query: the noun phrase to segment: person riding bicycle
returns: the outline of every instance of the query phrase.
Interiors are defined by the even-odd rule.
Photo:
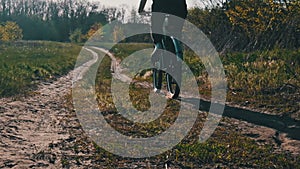
[[[163,24],[165,19],[160,13],[170,14],[181,18],[186,19],[187,15],[187,7],[186,0],[151,0],[153,1],[151,11],[156,13],[152,13],[151,22],[151,28],[152,32],[163,32]],[[179,21],[174,18],[174,25],[173,23],[174,28],[173,29],[174,33],[176,33],[180,36],[182,29],[183,25],[183,21],[182,23],[178,23]],[[163,35],[159,34],[156,34],[152,33],[152,37],[154,42],[154,44],[158,44],[162,42]],[[147,0],[141,0],[140,3],[138,11],[140,13],[146,12],[144,10]],[[169,21],[171,26],[172,24],[172,19]]]
[[[165,45],[171,44],[173,43],[171,38],[163,35],[164,33],[164,27],[172,37],[181,37],[184,20],[187,16],[187,7],[186,0],[153,0],[151,12],[153,12],[151,18],[151,28],[152,32],[151,34],[155,47],[155,48],[152,54],[151,60],[154,65],[159,59],[160,54],[158,49],[162,49],[162,46]],[[141,14],[145,12],[144,10],[147,0],[141,0],[138,11]],[[161,85],[157,85],[159,86],[155,86],[154,91],[159,93],[161,89]],[[171,47],[167,47],[167,49],[175,54],[175,49]],[[167,16],[168,18],[168,24],[164,25]],[[167,98],[173,98],[174,94],[172,94]],[[181,55],[182,57],[182,50],[180,50]],[[179,20],[177,17],[183,18]],[[163,44],[163,40],[165,43]]]

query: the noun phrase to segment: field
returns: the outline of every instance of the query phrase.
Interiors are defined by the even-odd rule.
[[[300,168],[298,156],[283,150],[273,141],[258,142],[241,132],[241,124],[224,117],[212,137],[205,143],[198,143],[200,129],[202,128],[206,113],[199,113],[197,120],[192,129],[180,144],[163,154],[145,159],[132,159],[119,157],[106,151],[88,139],[78,125],[78,119],[71,122],[71,116],[66,117],[66,125],[76,124],[74,128],[69,127],[72,137],[62,141],[62,145],[55,144],[56,148],[61,146],[63,151],[72,151],[71,155],[62,155],[61,165],[66,168],[73,166],[79,166],[86,161],[90,165],[112,168],[120,168],[123,164],[123,168],[134,168],[129,165],[149,162],[151,166],[143,166],[135,168],[151,168],[152,165],[162,169],[165,163],[176,168]],[[300,50],[278,50],[247,53],[229,53],[221,57],[223,62],[228,80],[228,103],[269,112],[273,114],[288,116],[299,120],[299,96]],[[76,45],[51,42],[18,42],[14,43],[4,43],[0,45],[0,97],[24,95],[31,93],[39,82],[52,81],[57,77],[67,74],[74,66],[81,47]],[[150,137],[163,132],[173,124],[178,114],[178,101],[169,100],[166,109],[161,117],[153,122],[145,124],[136,124],[120,116],[113,106],[110,92],[112,75],[110,69],[111,60],[107,55],[101,62],[101,71],[98,72],[96,82],[97,100],[105,118],[115,129],[121,133],[135,137]],[[130,98],[136,108],[142,111],[149,108],[148,98],[151,88],[139,84],[151,83],[151,77],[144,75],[148,72],[144,71],[137,75],[134,80],[143,83],[130,83]],[[210,96],[210,87],[205,70],[199,59],[188,49],[185,52],[185,61],[193,71],[199,85],[199,90],[204,99]],[[110,50],[120,61],[133,52],[151,46],[147,44],[119,44]],[[75,119],[75,114],[71,95],[65,95],[63,106],[68,104],[68,110]]]
[[[294,118],[300,119],[299,107],[300,89],[300,80],[299,76],[300,72],[300,50],[275,49],[270,51],[259,51],[248,53],[230,53],[220,56],[225,70],[228,84],[227,101],[231,103],[231,104],[245,106],[269,112],[273,114],[289,115],[293,114]],[[207,77],[207,73],[201,61],[194,53],[186,49],[184,59],[185,61],[192,71],[198,82],[200,94],[204,97],[209,97],[211,88]],[[116,56],[121,59],[143,48],[149,47],[149,45],[126,45],[122,44],[113,48],[112,51]],[[148,79],[150,83],[152,79]],[[142,74],[146,72],[141,72]]]
[[[229,53],[221,57],[226,72],[228,83],[228,101],[232,104],[240,106],[246,106],[251,109],[266,111],[272,114],[290,116],[295,119],[299,119],[299,91],[300,81],[298,75],[300,72],[299,66],[300,54],[299,50],[291,51],[290,50],[278,50],[249,53]],[[202,128],[204,115],[199,115],[197,121],[189,135],[177,146],[171,150],[159,156],[149,159],[152,161],[160,161],[169,155],[169,162],[181,166],[181,168],[215,167],[220,168],[299,168],[299,158],[292,155],[287,152],[278,152],[275,144],[267,143],[260,143],[249,138],[238,130],[240,126],[231,122],[226,118],[224,118],[214,134],[206,143],[197,143],[199,131]],[[177,116],[178,104],[176,101],[169,101],[167,107],[160,119],[148,124],[134,124],[120,116],[116,111],[113,105],[112,97],[108,91],[110,91],[110,60],[107,56],[102,62],[106,67],[102,65],[98,75],[97,95],[100,109],[102,109],[106,118],[115,129],[124,134],[128,134],[134,137],[147,137],[156,135],[164,131],[172,125]],[[199,91],[204,98],[210,97],[210,87],[205,69],[198,58],[192,52],[187,50],[185,53],[185,61],[193,71],[197,79],[199,86]],[[149,109],[149,103],[148,98],[151,88],[139,85],[142,83],[131,83],[130,88],[130,97],[133,104],[137,109],[142,111]],[[120,44],[111,49],[115,56],[121,60],[134,52],[144,48],[148,48],[150,45],[124,44]],[[145,78],[146,70],[137,74],[135,81],[151,83],[151,77]],[[118,157],[113,156],[111,157],[117,161]],[[100,151],[102,149],[96,146]]]
[[[300,92],[300,80],[299,76],[300,70],[300,50],[292,50],[276,49],[271,51],[261,51],[243,54],[244,53],[235,53],[224,56],[223,61],[227,74],[229,85],[229,101],[235,102],[239,104],[245,104],[250,107],[254,107],[277,114],[286,115],[291,115],[295,118],[300,120],[299,110],[300,102],[299,104]]]
[[[28,93],[38,83],[42,81],[52,80],[59,76],[65,75],[67,73],[72,69],[73,69],[78,55],[81,49],[82,48],[76,45],[52,42],[24,41],[19,42],[3,43],[0,44],[0,97],[24,94]]]

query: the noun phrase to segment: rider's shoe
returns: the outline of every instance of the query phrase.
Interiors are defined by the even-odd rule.
[[[153,92],[154,90],[154,93],[160,93],[162,91],[160,89],[154,88]]]
[[[169,92],[166,94],[166,98],[169,99],[174,99],[174,94],[173,94]]]

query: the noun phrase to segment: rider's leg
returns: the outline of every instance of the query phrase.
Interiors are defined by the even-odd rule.
[[[170,68],[169,72],[170,72],[173,80],[171,80],[171,81],[175,80],[179,88],[180,88],[182,79],[182,67],[183,53],[183,49],[182,44],[180,41],[182,33],[182,29],[184,24],[184,20],[176,17],[174,16],[170,16],[168,19],[168,24],[166,28],[168,32],[168,33],[173,37],[168,39],[168,43],[171,44],[171,48],[170,46],[171,52],[177,57],[172,57]],[[175,97],[175,92],[171,93],[172,92],[168,92],[167,96],[165,97],[170,98],[178,97],[178,92]],[[177,86],[173,89],[176,90]]]
[[[161,65],[158,66],[154,63],[158,63],[159,60],[162,54],[162,52],[161,54],[163,48],[162,44],[163,32],[163,26],[164,18],[162,14],[156,13],[152,13],[151,22],[151,29],[152,33],[151,34],[155,47],[154,51],[153,51],[151,59],[152,63],[155,68],[160,69]],[[154,92],[159,93],[160,93],[161,88],[161,84],[156,85],[158,86],[154,86]],[[159,73],[158,71],[155,73]],[[157,75],[160,76],[162,75]]]
[[[172,36],[176,39],[181,39],[182,33],[183,28],[185,20],[184,20],[181,18],[177,17],[173,15],[170,15],[168,19],[168,23],[166,27],[166,29],[171,36]]]
[[[158,49],[163,49],[162,43],[163,35],[163,26],[164,18],[162,14],[158,13],[152,13],[151,20],[151,29],[152,33],[151,34],[155,47],[154,51],[153,51],[151,60],[153,64],[158,61],[161,54],[161,50]]]
[[[161,43],[163,37],[162,33],[163,35],[163,27],[164,19],[165,19],[163,14],[159,13],[152,13],[151,20],[151,29],[152,33],[151,33],[154,44],[159,43]]]
[[[160,69],[160,65],[157,65],[157,64],[159,61],[160,57],[162,57],[162,52],[161,54],[163,47],[161,42],[159,42],[154,45],[154,49],[151,55],[151,62],[155,68]]]

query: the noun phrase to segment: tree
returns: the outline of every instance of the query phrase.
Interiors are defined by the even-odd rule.
[[[9,21],[7,22],[2,26],[0,26],[0,40],[5,41],[10,41],[21,40],[23,37],[22,30],[17,23]]]
[[[85,39],[84,35],[82,33],[81,29],[75,29],[75,31],[71,33],[69,38],[72,43],[80,43],[84,41]]]
[[[210,40],[211,40],[217,50],[221,52],[229,48],[232,48],[233,44],[232,40],[234,36],[232,30],[232,26],[223,9],[221,8],[216,7],[212,9],[208,9],[194,8],[189,10],[188,17],[187,19],[203,31],[203,33],[207,35]],[[189,31],[184,28],[183,32],[184,31],[188,32]]]
[[[290,2],[285,1],[285,3],[275,0],[233,0],[228,3],[228,9],[226,13],[230,21],[235,28],[243,31],[250,41],[249,46],[255,49],[266,48],[272,48],[275,46],[289,47],[294,46],[296,42],[291,42],[292,39],[297,39],[297,30],[299,26],[299,3],[295,2]]]
[[[124,39],[125,35],[124,34],[124,29],[120,26],[115,26],[113,30],[113,42],[118,42]]]
[[[102,24],[106,24],[108,22],[107,18],[108,18],[95,2],[89,2],[85,0],[17,0],[0,0],[0,22],[13,21],[15,22],[22,28],[25,41],[26,40],[47,40],[64,41],[69,41],[70,33],[75,31],[77,29],[81,29],[82,33],[86,34],[94,23],[98,22]],[[115,17],[119,17],[123,13],[117,12],[119,13],[115,13]]]
[[[299,48],[300,44],[300,0],[285,1],[271,0],[228,0],[221,6],[216,6],[212,8],[195,8],[189,10],[188,20],[190,21],[200,28],[210,39],[218,51],[225,52],[229,50],[234,51],[247,51],[273,49],[277,47],[282,48]],[[219,1],[222,2],[222,0],[213,0],[213,2]]]
[[[103,37],[104,31],[103,33],[102,24],[100,23],[94,23],[96,24],[92,25],[90,29],[86,35],[87,40],[88,39],[91,38],[96,41],[102,39]]]
[[[125,16],[125,11],[127,11],[123,8],[119,9],[113,7],[111,8],[107,8],[103,10],[103,15],[104,13],[107,17],[107,20],[110,22],[112,22],[116,20],[117,21],[124,22]]]

